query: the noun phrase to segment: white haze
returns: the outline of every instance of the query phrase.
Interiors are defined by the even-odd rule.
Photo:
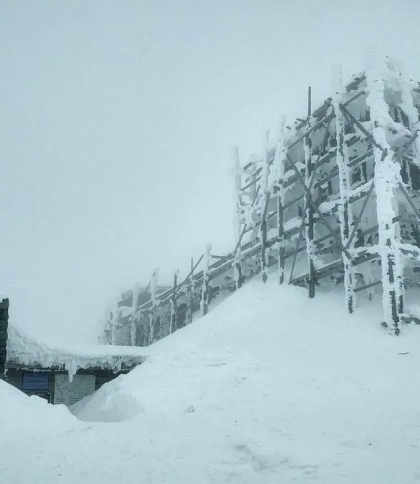
[[[415,0],[299,1],[268,0],[158,1],[0,1],[0,196],[0,290],[11,299],[11,321],[35,333],[66,341],[95,340],[107,300],[137,281],[147,283],[153,268],[160,265],[162,282],[168,282],[174,269],[186,270],[191,256],[198,257],[209,240],[217,254],[230,250],[234,238],[231,165],[232,147],[238,142],[244,159],[262,148],[263,132],[269,126],[274,134],[282,113],[291,121],[306,112],[306,88],[312,84],[315,104],[330,94],[331,66],[341,62],[347,77],[363,68],[365,47],[375,43],[380,55],[388,54],[404,60],[408,74],[420,80],[420,38],[418,26],[420,3]]]

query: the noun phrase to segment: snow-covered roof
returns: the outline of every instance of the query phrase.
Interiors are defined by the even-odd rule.
[[[9,337],[7,347],[7,368],[28,368],[61,369],[67,370],[71,379],[78,369],[102,369],[116,371],[123,369],[130,369],[144,362],[146,358],[141,348],[104,345],[83,345],[76,347],[67,347],[42,343],[10,324],[9,329]]]

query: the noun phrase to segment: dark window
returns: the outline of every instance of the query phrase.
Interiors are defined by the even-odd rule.
[[[48,390],[49,382],[48,373],[34,372],[23,373],[23,379],[22,386],[23,390]]]

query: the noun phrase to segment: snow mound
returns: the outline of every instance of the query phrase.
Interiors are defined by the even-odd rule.
[[[52,430],[57,430],[65,427],[69,428],[78,422],[64,405],[49,405],[46,400],[35,396],[28,396],[19,390],[0,379],[0,431],[4,432],[9,429],[31,432],[36,432],[45,425],[45,419],[50,424]]]
[[[121,376],[113,381],[113,385],[105,385],[98,390],[92,395],[87,396],[72,406],[69,410],[81,420],[86,421],[119,422],[132,419],[144,410],[144,406],[129,392],[123,389],[121,383]]]
[[[72,409],[78,420],[67,412],[58,417],[27,398],[35,420],[40,422],[35,430],[33,423],[20,423],[19,414],[29,411],[18,404],[12,425],[0,424],[0,473],[5,483],[39,482],[69,484],[113,484],[117,482],[155,484],[269,484],[273,483],[372,484],[409,484],[420,480],[420,414],[417,407],[420,397],[420,332],[417,326],[408,327],[398,338],[390,337],[380,325],[380,300],[364,308],[360,297],[358,311],[350,316],[345,311],[342,293],[319,293],[315,299],[308,300],[306,291],[293,287],[280,287],[274,282],[262,283],[255,279],[201,319],[147,349],[148,360],[130,373],[107,384]],[[16,396],[5,396],[10,410]]]

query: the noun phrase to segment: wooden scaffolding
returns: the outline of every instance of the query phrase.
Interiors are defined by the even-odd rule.
[[[267,135],[264,152],[254,156],[242,167],[238,153],[235,149],[237,209],[237,242],[233,252],[224,256],[213,255],[209,245],[205,252],[191,267],[186,277],[180,283],[176,272],[173,287],[156,296],[156,273],[145,291],[151,293],[148,301],[140,305],[138,295],[133,294],[131,311],[107,323],[106,341],[118,344],[148,345],[192,321],[194,314],[205,315],[214,300],[240,288],[243,282],[259,274],[263,281],[267,281],[269,267],[277,264],[279,284],[291,284],[307,287],[309,298],[315,297],[318,287],[344,283],[346,308],[351,313],[356,309],[356,294],[365,293],[370,300],[375,292],[382,293],[383,317],[379,321],[393,334],[398,335],[403,323],[420,323],[420,319],[406,311],[406,301],[420,285],[420,84],[406,78],[393,62],[387,61],[385,65],[372,62],[365,72],[352,78],[350,83],[343,87],[339,74],[335,78],[333,95],[312,112],[310,88],[308,92],[308,112],[306,118],[296,120],[293,126],[287,126],[283,121],[277,142],[271,144]]]

